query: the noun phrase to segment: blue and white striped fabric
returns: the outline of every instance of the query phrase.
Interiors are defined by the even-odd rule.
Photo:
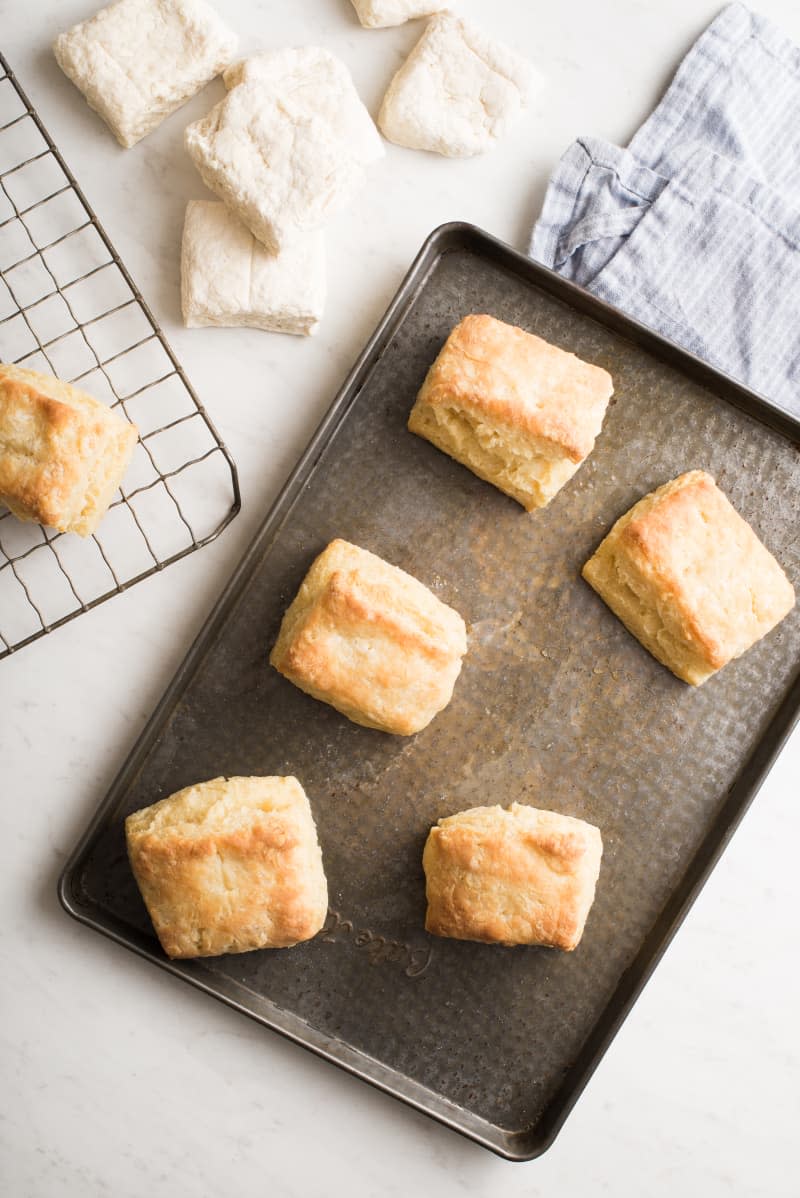
[[[800,413],[800,50],[769,22],[737,3],[725,8],[688,53],[662,101],[625,150],[597,139],[581,138],[568,149],[552,176],[530,247],[532,256],[795,413]]]

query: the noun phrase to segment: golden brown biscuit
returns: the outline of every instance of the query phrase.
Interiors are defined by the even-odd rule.
[[[614,386],[609,373],[529,333],[487,315],[469,315],[454,328],[423,383],[408,422],[409,430],[423,437],[519,502],[528,511],[545,506],[592,452]]]
[[[0,365],[0,499],[17,517],[88,537],[94,532],[107,509],[123,477],[138,437],[138,430],[126,418],[75,387],[47,375],[10,365]]]
[[[450,700],[466,647],[466,630],[462,616],[435,597],[420,581],[371,553],[337,538],[317,557],[285,615],[269,661],[278,671],[309,695],[328,703],[358,724],[401,735],[410,735],[424,728]]]
[[[439,820],[429,833],[423,855],[428,905],[425,930],[440,936],[507,945],[543,945],[570,951],[579,944],[594,897],[602,853],[602,838],[598,828],[579,819],[515,803],[510,808],[479,806]]]
[[[644,497],[619,519],[583,569],[583,576],[646,649],[681,680],[697,686],[768,633],[794,607],[795,593],[783,570],[708,474],[699,470],[685,473]]]
[[[125,828],[130,863],[162,947],[170,958],[198,957],[290,946],[313,937],[324,924],[327,910],[327,885],[313,817],[304,790],[295,777],[221,777],[184,789],[127,817]]]

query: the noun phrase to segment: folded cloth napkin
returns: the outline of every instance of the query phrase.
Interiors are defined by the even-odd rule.
[[[772,24],[737,2],[724,9],[688,52],[665,96],[625,150],[597,139],[581,138],[570,146],[552,176],[530,247],[531,255],[796,414],[800,413],[800,50]]]

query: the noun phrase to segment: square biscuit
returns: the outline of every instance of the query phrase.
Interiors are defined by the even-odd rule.
[[[324,924],[327,910],[327,884],[311,808],[301,784],[293,777],[220,777],[188,787],[127,817],[125,827],[130,864],[161,945],[170,958],[187,958],[292,946],[313,937]]]
[[[430,831],[423,854],[427,901],[426,930],[440,936],[506,945],[541,945],[571,951],[578,945],[593,901],[603,848],[599,828],[580,819],[515,803],[508,808],[482,805],[442,819]]]
[[[186,148],[207,186],[215,193],[269,251],[276,254],[297,231],[320,229],[351,197],[364,181],[366,166],[385,155],[379,133],[358,96],[346,66],[329,51],[315,47],[299,47],[263,53],[230,67],[223,76],[229,94],[203,119],[188,126],[185,137]]]
[[[316,558],[285,615],[269,661],[278,671],[306,693],[329,704],[358,724],[400,735],[412,735],[426,726],[450,701],[466,647],[466,631],[463,619],[415,578],[364,549],[337,538]]]
[[[59,36],[52,47],[58,64],[110,128],[122,146],[129,149],[229,65],[235,56],[238,40],[206,0],[119,0]]]
[[[593,450],[613,388],[612,378],[604,369],[594,366],[530,333],[486,315],[466,315],[452,331],[428,373],[409,417],[408,428],[506,493],[529,511],[546,505]]]
[[[659,661],[684,681],[698,686],[770,631],[794,607],[795,591],[779,565],[706,471],[688,471],[646,496],[618,520],[583,569],[583,576],[634,636]]]
[[[386,139],[405,147],[435,152],[450,157],[468,157],[486,152],[510,129],[526,102],[537,78],[530,63],[514,50],[488,37],[480,28],[447,12],[432,17],[418,43],[391,81],[380,108],[378,124]]]
[[[296,235],[278,254],[270,254],[221,202],[191,201],[187,207],[182,241],[181,274],[182,313],[186,327],[227,327],[242,326],[298,335],[310,335],[316,331],[324,309],[326,287],[324,234],[320,231]]]
[[[93,533],[104,516],[125,473],[138,438],[138,429],[121,414],[74,386],[39,372],[10,365],[0,365],[0,503],[4,503],[16,517],[87,537]]]
[[[445,0],[409,0],[351,0],[362,25],[368,28],[381,28],[398,25],[419,17],[428,15],[452,6]]]

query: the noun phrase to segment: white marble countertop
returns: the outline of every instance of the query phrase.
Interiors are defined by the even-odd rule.
[[[465,218],[523,249],[554,160],[577,134],[592,133],[625,143],[651,108],[691,42],[719,8],[709,0],[615,0],[614,4],[463,1],[462,9],[529,54],[547,79],[547,88],[515,132],[489,157],[459,163],[391,147],[361,196],[331,229],[329,309],[318,336],[308,341],[250,331],[186,331],[180,324],[178,270],[180,232],[186,201],[207,194],[182,149],[182,129],[223,93],[217,81],[132,151],[122,151],[57,68],[48,47],[55,33],[94,11],[91,0],[0,0],[0,43],[167,335],[240,466],[243,513],[216,543],[0,663],[2,716],[0,993],[2,1004],[0,1186],[9,1198],[247,1195],[545,1195],[761,1195],[778,1198],[799,1193],[794,1148],[798,1116],[800,972],[797,966],[800,734],[789,743],[705,889],[550,1151],[528,1165],[510,1165],[268,1032],[67,918],[56,901],[57,875],[231,571],[428,232],[444,221]],[[243,51],[307,42],[325,44],[344,58],[373,114],[386,82],[420,32],[419,23],[379,33],[360,29],[347,0],[218,0],[218,9],[241,34]],[[793,0],[763,0],[759,8],[800,41],[800,12]]]

